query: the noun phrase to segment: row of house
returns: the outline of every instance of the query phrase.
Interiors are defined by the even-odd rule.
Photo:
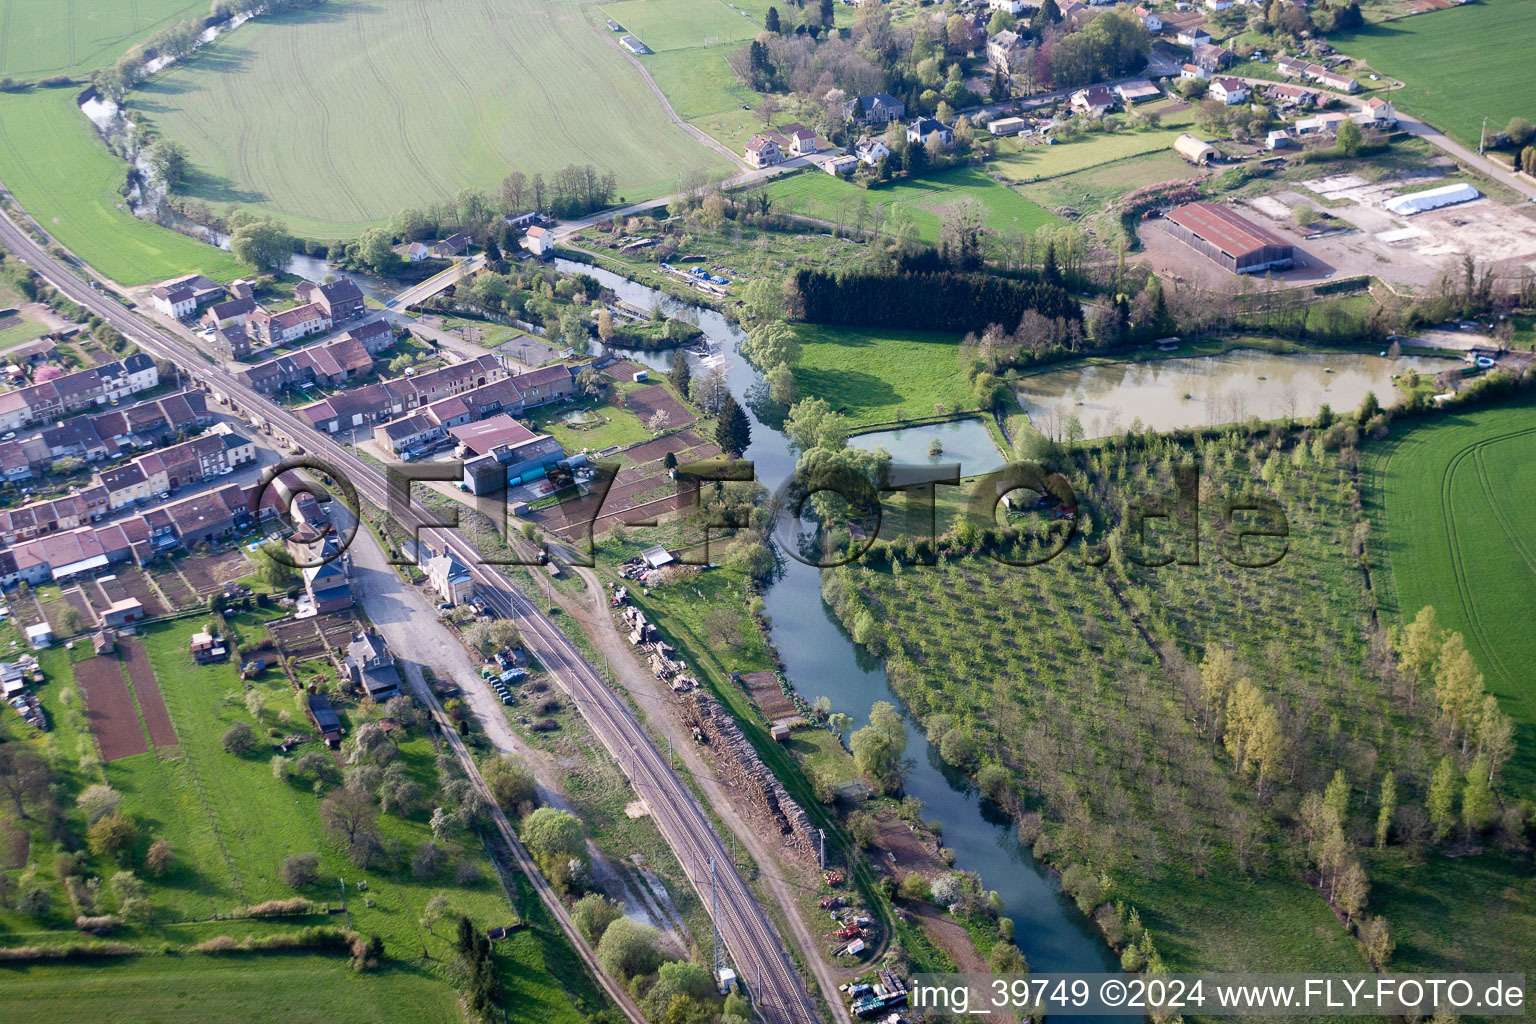
[[[258,348],[271,347],[326,333],[343,324],[362,316],[366,311],[364,295],[355,282],[345,277],[327,282],[301,281],[293,293],[299,304],[288,309],[274,311],[257,304],[249,282],[237,281],[230,286],[227,299],[208,306],[199,321],[225,358],[240,360]]]
[[[392,379],[334,395],[296,410],[296,414],[319,430],[331,433],[420,413],[432,425],[443,429],[500,412],[521,415],[525,410],[569,397],[575,388],[571,367],[561,364],[510,376],[498,358],[490,354],[422,374]],[[400,452],[413,445],[394,448]]]
[[[569,367],[562,363],[502,379],[419,408],[415,414],[384,423],[375,428],[374,437],[379,444],[397,455],[416,451],[436,443],[472,424],[522,415],[524,411],[569,396],[574,388],[574,378]]]
[[[145,454],[121,466],[102,472],[96,481],[107,490],[107,511],[115,511],[158,495],[166,495],[184,486],[209,481],[256,461],[257,453],[253,441],[220,426],[207,433],[180,444]]]
[[[186,391],[95,414],[82,414],[56,423],[30,436],[0,443],[0,476],[10,482],[24,481],[40,474],[56,459],[74,457],[94,462],[117,458],[131,451],[163,443],[166,438],[206,427],[213,422],[203,394],[197,391]]]
[[[107,405],[159,385],[159,373],[154,361],[144,353],[135,353],[122,360],[75,372],[0,395],[0,431],[13,432],[25,427],[75,414],[96,406]]]
[[[0,585],[7,586],[23,580],[33,585],[96,571],[111,564],[127,562],[143,567],[159,554],[178,545],[193,546],[229,538],[253,524],[248,504],[252,492],[236,483],[100,526],[79,526],[24,541],[0,551]]]
[[[368,374],[373,369],[373,356],[366,346],[349,332],[333,340],[309,347],[240,369],[235,376],[258,393],[271,395],[287,388],[315,385],[338,386]],[[381,335],[392,343],[393,337],[387,326]]]
[[[798,123],[793,123],[777,129],[770,128],[752,137],[745,147],[745,159],[751,165],[758,168],[776,165],[787,159],[811,155],[819,151],[819,145],[815,132]]]
[[[1348,76],[1335,72],[1323,65],[1281,55],[1276,62],[1277,70],[1283,77],[1315,81],[1330,88],[1349,93],[1357,92],[1360,88],[1358,81]]]
[[[214,431],[180,444],[147,453],[126,464],[98,474],[89,485],[63,497],[33,502],[13,509],[0,509],[0,542],[10,544],[81,526],[133,503],[192,484],[214,479],[256,460],[255,446],[249,439],[216,427]]]

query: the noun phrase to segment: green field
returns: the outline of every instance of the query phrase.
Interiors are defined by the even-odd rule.
[[[873,227],[884,221],[880,207],[899,206],[912,216],[920,238],[931,243],[937,239],[941,216],[947,206],[964,196],[979,200],[985,211],[984,227],[995,232],[1030,232],[1057,220],[1053,215],[1029,199],[975,169],[967,167],[947,170],[915,180],[904,180],[876,189],[866,189],[830,175],[812,170],[772,182],[767,193],[786,212],[853,227],[860,205],[867,207]]]
[[[173,725],[178,743],[92,767],[75,764],[90,743],[71,663],[87,651],[49,650],[40,659],[49,681],[40,692],[55,728],[43,746],[70,797],[89,783],[105,781],[122,795],[122,807],[141,827],[138,858],[153,836],[168,838],[175,850],[173,866],[163,878],[142,871],[154,920],[121,926],[111,937],[156,951],[162,943],[183,946],[221,935],[238,936],[339,921],[386,940],[386,970],[356,977],[342,960],[281,954],[223,959],[193,955],[119,962],[107,972],[58,964],[14,970],[0,985],[26,995],[28,1020],[89,1020],[104,998],[140,995],[128,1020],[239,1019],[309,1020],[311,1012],[335,1010],[338,1021],[375,1020],[405,1014],[429,1021],[459,1019],[456,996],[440,966],[451,953],[451,930],[440,923],[430,931],[419,922],[426,901],[441,891],[453,909],[481,923],[517,920],[473,832],[444,842],[453,857],[477,863],[479,879],[458,881],[452,869],[421,879],[399,861],[433,836],[427,822],[437,781],[432,740],[416,726],[398,743],[400,764],[424,789],[425,807],[409,815],[381,814],[377,825],[388,861],[363,869],[352,864],[322,826],[318,805],[335,780],[314,789],[309,781],[276,778],[268,735],[307,731],[293,688],[270,669],[253,687],[266,701],[257,750],[241,758],[223,751],[220,738],[234,721],[252,721],[234,665],[194,666],[186,649],[200,618],[149,627],[141,637]],[[602,1002],[558,929],[521,880],[529,927],[498,949],[502,980],[515,1020],[575,1024]],[[298,895],[333,904],[341,895],[338,879],[347,879],[348,918],[265,921],[227,917],[238,906]],[[0,931],[32,942],[55,943],[69,938],[70,905],[56,894],[52,911],[41,923],[0,909]],[[315,884],[297,893],[277,876],[285,856],[318,852],[320,873]],[[312,978],[329,978],[336,992],[323,1007],[289,1006],[308,999],[290,974],[313,963]],[[247,642],[266,635],[258,617],[245,613],[232,620]],[[371,717],[362,708],[342,706],[350,732]],[[89,872],[109,879],[118,865],[93,856]],[[45,871],[53,858],[35,836],[32,849]],[[107,989],[120,970],[123,988]],[[369,882],[366,895],[355,888],[361,877]],[[313,741],[293,753],[319,750]]]
[[[619,3],[605,5],[598,9],[603,16],[620,24],[625,31],[637,37],[651,49],[657,52],[725,43],[738,43],[751,40],[763,29],[763,21],[750,10],[735,10],[723,0],[625,0]]]
[[[1029,182],[1073,173],[1150,153],[1167,150],[1193,119],[1188,109],[1163,117],[1157,128],[1125,128],[1113,133],[1089,133],[1072,140],[1054,145],[1028,144],[1018,136],[999,140],[997,159],[992,164],[1014,182]],[[1157,110],[1170,104],[1153,104],[1143,109]]]
[[[644,65],[672,104],[679,116],[692,122],[715,114],[723,118],[728,111],[733,119],[755,126],[760,123],[755,114],[741,108],[755,103],[756,95],[736,78],[726,61],[727,55],[739,47],[733,43],[718,46],[660,52],[643,58]]]
[[[108,1019],[136,1024],[200,1024],[209,1020],[283,1021],[289,1024],[372,1024],[384,1020],[410,1020],[428,1024],[451,1024],[462,1020],[453,992],[445,985],[422,985],[419,973],[407,967],[371,975],[356,975],[343,960],[298,955],[277,957],[239,956],[218,959],[161,957],[112,962],[110,966],[56,965],[0,968],[0,986],[6,990],[6,1020],[12,1024],[93,1024]]]
[[[971,394],[958,364],[957,336],[930,332],[856,329],[831,326],[798,325],[797,330],[804,346],[802,357],[793,370],[799,396],[824,398],[835,409],[842,409],[853,424],[879,423],[934,414],[939,403],[948,411],[968,407]]]
[[[149,82],[130,97],[131,106],[145,111],[163,133],[189,147],[196,170],[184,192],[210,202],[239,204],[281,217],[300,235],[322,238],[346,237],[403,209],[448,199],[466,186],[495,188],[510,170],[549,175],[565,165],[586,163],[618,175],[621,192],[630,200],[661,193],[688,169],[719,169],[724,161],[672,123],[644,81],[583,7],[570,0],[539,6],[491,6],[482,0],[441,0],[430,5],[394,0],[344,0],[323,10],[256,19],[202,50],[192,60]]]
[[[47,326],[31,319],[23,318],[19,322],[0,330],[0,351],[4,350],[47,333]]]
[[[1392,93],[1399,109],[1428,121],[1472,147],[1478,143],[1484,115],[1491,130],[1501,130],[1512,116],[1522,116],[1536,123],[1536,90],[1532,90],[1530,42],[1536,27],[1536,10],[1525,0],[1482,0],[1436,12],[1369,25],[1354,33],[1331,35],[1329,40],[1336,48],[1405,83],[1405,87]]]
[[[23,79],[62,73],[77,73],[107,64],[170,23],[188,18],[206,16],[210,5],[204,0],[43,0],[0,0],[0,75]]]
[[[73,102],[73,90],[45,90],[19,94],[0,94],[0,180],[19,202],[52,236],[106,276],[126,285],[149,283],[184,273],[201,272],[223,281],[239,276],[242,266],[223,250],[131,216],[118,192],[127,166],[107,150]]]
[[[1527,786],[1536,778],[1536,687],[1529,669],[1536,661],[1536,635],[1529,626],[1536,618],[1536,510],[1529,497],[1536,486],[1536,434],[1530,405],[1468,412],[1429,424],[1413,425],[1368,450],[1365,498],[1375,526],[1375,555],[1383,570],[1382,605],[1397,619],[1408,621],[1425,605],[1434,605],[1441,627],[1461,632],[1484,673],[1488,686],[1519,725],[1518,750],[1511,775]]]

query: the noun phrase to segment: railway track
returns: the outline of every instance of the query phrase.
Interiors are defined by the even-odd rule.
[[[608,687],[569,640],[503,573],[479,562],[479,551],[455,532],[441,530],[443,544],[472,569],[479,592],[498,613],[516,622],[528,647],[567,694],[643,800],[704,905],[716,909],[716,924],[740,976],[766,1024],[814,1024],[820,1017],[781,940],[733,864],[722,841],[689,790],[659,752],[628,705]],[[208,366],[184,342],[156,328],[97,290],[40,247],[5,214],[0,214],[0,241],[62,293],[101,318],[147,352],[195,370],[201,386],[227,399],[235,408],[255,412],[294,443],[301,443],[348,477],[359,493],[382,509],[390,509],[389,490],[384,474],[356,457],[332,437],[314,430],[290,413],[217,368]],[[410,511],[423,523],[435,518],[414,504]],[[565,927],[570,919],[561,912],[555,915]],[[577,934],[578,949],[586,947]]]

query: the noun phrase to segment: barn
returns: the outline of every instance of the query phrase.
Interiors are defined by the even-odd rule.
[[[1171,234],[1234,273],[1252,273],[1292,266],[1294,251],[1292,245],[1278,234],[1248,219],[1229,207],[1211,203],[1197,202],[1178,207],[1167,215],[1168,230]]]

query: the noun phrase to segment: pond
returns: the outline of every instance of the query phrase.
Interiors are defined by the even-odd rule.
[[[1370,391],[1385,405],[1393,404],[1397,394],[1392,377],[1412,370],[1431,375],[1463,365],[1454,359],[1408,356],[1396,359],[1361,353],[1304,353],[1282,354],[1242,349],[1215,356],[1158,359],[1141,362],[1069,367],[1021,378],[1017,395],[1030,420],[1047,433],[1055,432],[1068,415],[1076,415],[1088,438],[1105,436],[1130,427],[1139,419],[1142,426],[1163,430],[1212,426],[1257,416],[1263,420],[1314,415],[1325,402],[1336,412],[1354,410]]]
[[[850,446],[865,449],[883,447],[890,453],[894,464],[921,465],[960,462],[962,477],[998,468],[1004,461],[982,420],[973,417],[926,425],[858,434],[849,439]],[[939,455],[929,455],[934,440],[939,440],[942,451]]]

